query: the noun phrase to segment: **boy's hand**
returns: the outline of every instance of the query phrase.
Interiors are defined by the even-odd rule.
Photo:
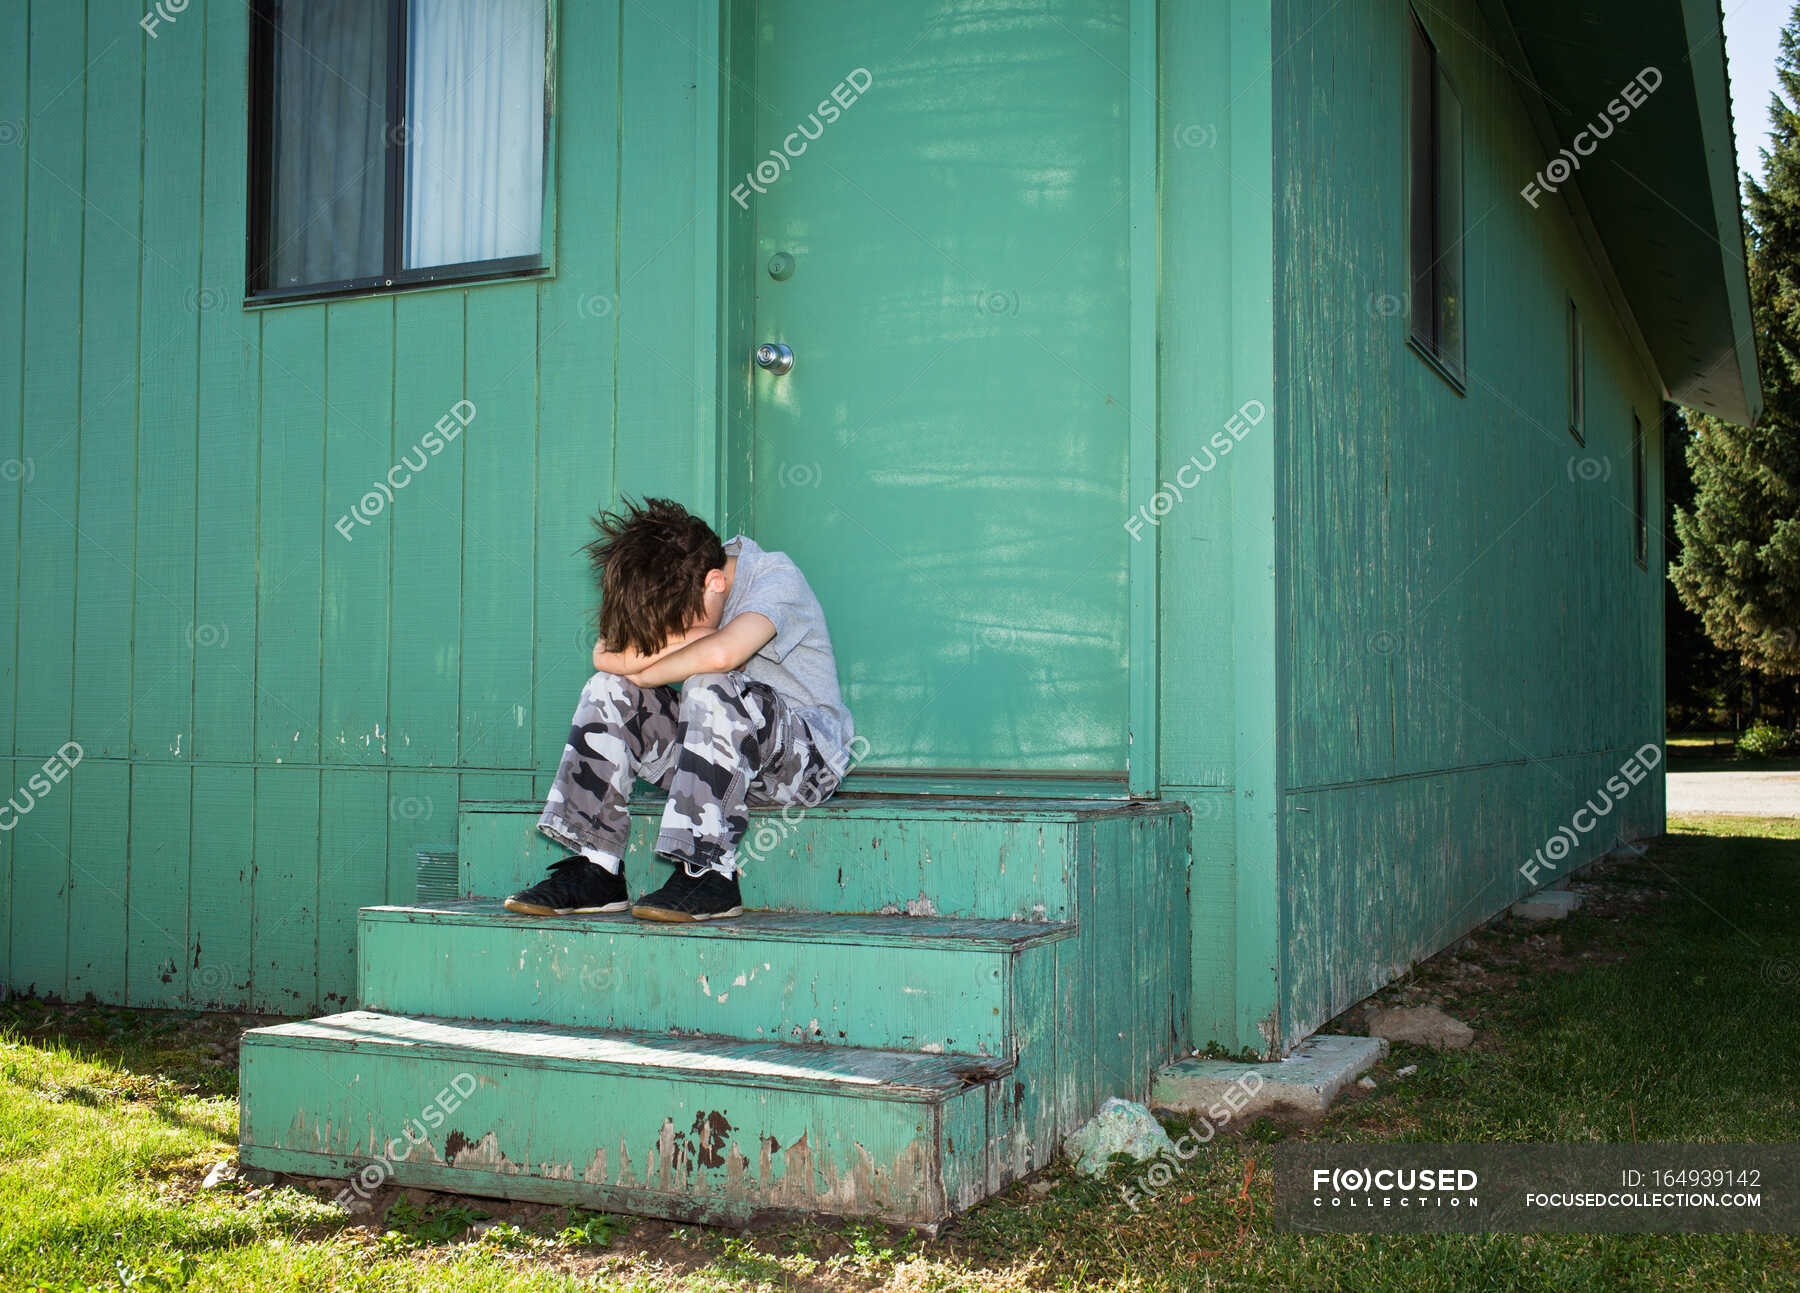
[[[774,623],[763,614],[751,611],[737,616],[717,631],[706,632],[666,653],[661,653],[649,663],[627,676],[640,686],[651,687],[680,682],[696,674],[726,672],[740,668],[777,634]]]

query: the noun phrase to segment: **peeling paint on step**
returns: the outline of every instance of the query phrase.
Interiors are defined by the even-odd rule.
[[[479,1140],[470,1141],[463,1132],[452,1130],[446,1138],[445,1159],[450,1167],[459,1169],[496,1172],[517,1175],[529,1172],[529,1160],[523,1165],[514,1162],[501,1150],[496,1132],[490,1130],[483,1133]]]

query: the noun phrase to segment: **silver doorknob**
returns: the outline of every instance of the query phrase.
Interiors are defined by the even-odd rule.
[[[761,368],[777,376],[785,375],[792,370],[795,360],[793,352],[789,346],[784,343],[775,342],[760,344],[755,353],[755,362]]]

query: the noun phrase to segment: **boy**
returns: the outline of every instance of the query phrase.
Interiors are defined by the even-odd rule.
[[[594,518],[600,536],[585,547],[601,586],[600,636],[569,738],[538,829],[574,852],[551,866],[549,878],[506,899],[507,910],[534,915],[623,911],[646,920],[689,922],[742,915],[736,848],[747,826],[747,804],[817,804],[836,789],[847,769],[854,725],[841,697],[824,614],[801,573],[784,553],[766,552],[742,534],[723,544],[709,526],[670,500],[649,499]],[[677,864],[673,876],[659,889],[631,904],[621,864],[630,831],[626,805],[636,775],[669,792],[654,849]]]

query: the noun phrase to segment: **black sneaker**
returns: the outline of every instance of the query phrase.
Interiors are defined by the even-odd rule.
[[[580,855],[572,855],[549,865],[550,875],[544,880],[507,898],[504,905],[507,910],[518,913],[544,916],[577,913],[617,913],[630,908],[629,895],[622,869],[616,874]]]
[[[640,919],[664,922],[693,922],[739,917],[744,912],[738,879],[710,870],[694,876],[678,863],[672,877],[662,888],[640,899],[631,908],[632,915]]]

